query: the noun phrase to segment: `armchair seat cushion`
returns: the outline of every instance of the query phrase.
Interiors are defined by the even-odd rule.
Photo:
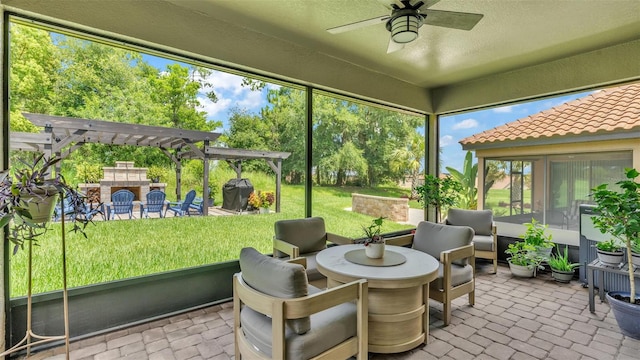
[[[470,282],[473,278],[473,269],[471,265],[461,266],[452,263],[451,270],[451,286],[454,287],[466,283]],[[435,287],[440,290],[444,290],[443,281],[443,275],[444,269],[442,263],[440,263],[438,274],[438,278],[434,280],[431,284],[432,287]]]
[[[352,337],[357,335],[357,309],[354,303],[345,303],[312,315],[310,320],[313,325],[309,331],[303,334],[298,334],[286,326],[285,339],[286,359],[308,359],[318,355],[328,348],[333,347]],[[261,352],[272,358],[272,326],[270,318],[247,307],[243,307],[240,314],[242,334]],[[309,293],[313,294],[322,291],[309,285]]]
[[[493,249],[494,239],[492,235],[489,236],[485,235],[478,235],[476,234],[473,238],[472,243],[473,241],[474,247],[475,249],[479,251],[495,251],[495,249]]]

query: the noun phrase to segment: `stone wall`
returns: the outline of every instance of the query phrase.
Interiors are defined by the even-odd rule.
[[[408,199],[404,198],[394,198],[366,195],[354,193],[352,195],[352,211],[376,217],[384,217],[392,221],[399,222],[407,222],[409,219],[409,210]]]

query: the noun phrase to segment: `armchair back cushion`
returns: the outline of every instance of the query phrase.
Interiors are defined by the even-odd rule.
[[[473,229],[467,226],[452,226],[425,221],[420,221],[417,226],[412,247],[417,250],[424,252],[440,260],[440,252],[471,244],[474,234]],[[453,263],[462,266],[466,266],[469,260],[465,259],[454,260]]]
[[[313,217],[311,218],[284,220],[278,221],[274,224],[275,238],[282,240],[298,247],[301,254],[316,252],[326,248],[327,236],[324,221],[321,217]]]
[[[466,210],[453,208],[448,210],[446,221],[447,225],[464,226],[468,226],[474,229],[476,235],[492,235],[493,216],[491,210]]]
[[[253,248],[242,248],[239,261],[242,274],[242,278],[247,285],[258,291],[271,296],[281,298],[297,298],[307,296],[309,292],[306,272],[302,265],[282,261],[263,255]],[[303,334],[310,330],[310,317],[288,320],[287,324],[296,334]]]

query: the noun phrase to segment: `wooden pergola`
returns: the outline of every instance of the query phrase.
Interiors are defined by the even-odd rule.
[[[44,129],[39,133],[29,133],[15,132],[11,133],[10,144],[12,150],[20,150],[41,152],[50,157],[54,155],[63,159],[85,144],[92,143],[154,147],[158,148],[172,160],[176,166],[176,199],[181,200],[181,159],[202,159],[204,164],[203,198],[209,198],[209,160],[226,160],[236,172],[237,177],[241,179],[242,161],[250,159],[264,159],[276,175],[276,212],[280,212],[282,161],[291,155],[287,152],[280,152],[226,148],[209,146],[222,134],[213,132],[209,132],[153,126],[56,116],[42,114],[22,113],[25,117],[35,125]],[[208,202],[204,201],[203,213],[208,213]]]

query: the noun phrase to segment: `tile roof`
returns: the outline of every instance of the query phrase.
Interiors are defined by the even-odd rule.
[[[640,130],[640,82],[627,85],[605,89],[530,116],[473,135],[463,139],[459,142],[466,148],[473,148],[473,145],[559,137],[568,136],[575,137],[614,132],[634,130]]]

